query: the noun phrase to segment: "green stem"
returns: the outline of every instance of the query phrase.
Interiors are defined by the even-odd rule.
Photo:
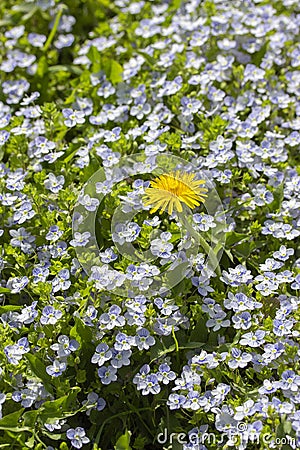
[[[176,353],[177,352],[179,352],[179,347],[177,339],[175,333],[174,326],[172,326],[172,335],[174,340],[175,346]]]
[[[175,344],[176,358],[177,364],[179,368],[180,363],[179,348],[178,340],[177,339],[175,333],[174,324],[172,327],[172,336]]]
[[[151,437],[152,435],[153,437],[153,434],[151,430],[142,418],[140,413],[139,410],[132,407],[130,407],[130,408],[132,412],[133,413],[137,414],[137,415],[144,426],[147,430]]]
[[[199,234],[198,238],[201,245],[203,249],[207,254],[209,258],[210,259],[214,269],[219,277],[220,275],[221,277],[221,272],[218,259],[213,250],[201,235]]]
[[[183,213],[181,216],[182,221],[186,228],[195,239],[202,247],[203,249],[206,253],[211,263],[213,269],[220,278],[221,275],[221,270],[219,265],[219,261],[216,255],[213,250],[203,237],[202,237],[200,233],[196,232],[190,224]]]
[[[65,5],[61,5],[58,11],[52,28],[47,40],[42,50],[44,52],[46,52],[50,46],[53,40],[58,28],[61,17],[63,13],[66,8]]]
[[[128,415],[133,413],[137,411],[125,411],[120,413],[119,413],[112,416],[107,419],[103,422],[95,439],[95,443],[98,444],[99,444],[100,439],[103,429],[108,422],[116,418],[120,418],[119,417]],[[151,410],[152,412],[152,408],[146,407],[138,410],[136,410],[140,412],[142,411],[146,411]]]

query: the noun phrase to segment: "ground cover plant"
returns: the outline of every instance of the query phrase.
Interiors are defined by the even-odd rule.
[[[299,300],[300,279],[300,179],[299,158],[300,136],[300,10],[298,0],[263,1],[179,0],[147,1],[113,0],[28,0],[22,1],[2,0],[0,14],[0,240],[0,448],[21,449],[165,450],[248,449],[296,449],[300,447],[300,354]]]

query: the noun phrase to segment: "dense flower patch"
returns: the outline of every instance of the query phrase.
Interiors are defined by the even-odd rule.
[[[0,15],[1,38],[0,57],[1,84],[0,103],[0,236],[1,242],[0,267],[0,447],[15,449],[167,449],[202,450],[219,448],[258,449],[296,449],[300,447],[300,329],[299,325],[300,253],[300,180],[299,159],[300,137],[300,8],[297,0],[264,1],[178,0],[148,1],[108,0],[22,1],[2,0]]]

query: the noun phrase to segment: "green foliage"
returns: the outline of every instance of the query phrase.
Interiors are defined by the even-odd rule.
[[[114,450],[132,450],[132,447],[130,447],[130,438],[131,434],[130,432],[126,430],[125,434],[119,437],[114,448],[116,449]]]

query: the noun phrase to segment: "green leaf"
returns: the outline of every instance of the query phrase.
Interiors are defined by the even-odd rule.
[[[25,356],[29,362],[32,372],[43,381],[45,387],[49,393],[53,394],[52,380],[50,375],[46,372],[46,368],[43,362],[37,356],[30,353],[27,353]]]
[[[100,166],[99,161],[95,158],[92,157],[90,162],[89,166],[86,167],[84,173],[83,182],[85,182],[98,170]]]
[[[203,342],[207,342],[208,335],[208,331],[206,325],[206,320],[204,317],[200,317],[202,318],[198,319],[194,329],[192,331],[190,337],[190,341]]]
[[[290,435],[292,432],[292,427],[291,423],[285,420],[283,420],[278,426],[276,432],[277,437],[282,438],[283,438]]]
[[[67,164],[71,161],[78,151],[80,147],[81,146],[76,146],[76,148],[74,149],[72,148],[70,152],[68,152],[64,155],[65,157],[63,160],[64,165],[65,164]]]
[[[148,64],[152,69],[155,67],[156,63],[156,59],[146,53],[147,52],[137,50],[137,53],[144,57],[144,58]]]
[[[111,61],[110,73],[109,77],[110,81],[114,84],[117,83],[122,82],[123,78],[122,77],[123,69],[122,67],[117,61],[113,60],[114,61]]]
[[[51,434],[50,432],[48,433],[47,431],[43,430],[43,434],[47,436],[52,440],[58,440],[62,439],[62,432],[61,434],[57,434],[52,432]]]
[[[280,210],[281,204],[283,200],[284,196],[284,182],[277,187],[273,193],[274,199],[272,203],[272,209],[277,210],[277,211]]]
[[[39,60],[37,67],[36,75],[40,78],[43,78],[45,74],[46,74],[48,70],[48,66],[47,59],[45,55],[43,55]]]
[[[4,306],[0,306],[0,314],[5,313],[9,311],[16,311],[20,310],[21,306],[15,305],[2,305]],[[0,289],[0,292],[1,293],[4,293],[2,292],[1,291]]]
[[[226,247],[231,247],[235,244],[247,238],[249,238],[249,235],[247,234],[238,233],[234,232],[230,232],[226,234]]]
[[[59,398],[55,400],[45,402],[41,407],[41,419],[46,422],[50,419],[57,420],[72,416],[77,414],[78,410],[70,410],[73,403],[74,403],[77,396],[81,389],[78,387],[73,387],[68,394]]]
[[[98,0],[100,4],[101,5],[106,8],[112,11],[117,14],[118,14],[119,11],[118,10],[114,5],[112,1],[111,3],[109,0]]]
[[[265,43],[258,51],[253,54],[252,59],[252,63],[258,66],[259,67],[266,52],[267,48],[267,43]]]
[[[170,3],[169,11],[175,11],[180,8],[181,4],[182,4],[182,0],[172,0]]]
[[[90,60],[92,63],[92,69],[91,67],[92,72],[96,72],[95,73],[101,70],[101,57],[100,53],[95,46],[91,46],[87,54],[87,56]]]
[[[34,6],[22,17],[22,21],[23,23],[27,21],[37,13],[39,9],[38,6]]]
[[[84,383],[86,380],[86,370],[82,370],[80,368],[77,372],[76,377],[76,381],[79,383]]]
[[[29,427],[34,428],[39,414],[39,410],[34,410],[32,411],[28,411],[23,414],[23,420],[24,425]]]
[[[3,417],[0,421],[0,430],[3,430],[15,432],[19,433],[23,431],[30,431],[30,428],[26,427],[22,427],[18,425],[20,425],[19,420],[24,410],[24,408],[22,408],[14,412]]]
[[[207,345],[203,342],[187,342],[185,345],[181,346],[179,346],[179,349],[199,349]]]
[[[174,351],[175,349],[175,344],[173,344],[169,347],[165,349],[159,341],[157,341],[157,343],[155,345],[151,347],[150,351],[151,363],[157,359],[165,355]]]
[[[70,332],[70,336],[75,339],[82,345],[82,342],[87,343],[91,342],[93,336],[91,328],[85,325],[80,318],[74,316],[75,324],[71,329]]]
[[[11,292],[9,288],[0,287],[0,294],[8,293]]]
[[[50,66],[48,70],[53,73],[59,72],[63,72],[72,73],[79,76],[82,74],[83,70],[80,68],[72,64],[68,65],[56,65]]]
[[[35,444],[35,436],[33,435],[26,441],[25,446],[26,444],[26,448],[33,448]]]
[[[126,430],[125,434],[122,435],[118,440],[114,448],[116,449],[114,450],[132,450],[132,447],[130,447],[130,442],[131,432]]]
[[[233,253],[239,256],[246,258],[251,254],[256,247],[256,245],[254,241],[250,241],[252,242],[245,242],[241,244],[235,246],[232,251],[233,251]]]

